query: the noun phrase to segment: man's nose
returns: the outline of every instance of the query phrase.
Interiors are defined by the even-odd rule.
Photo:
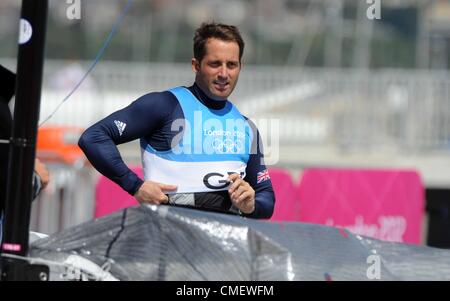
[[[222,65],[219,71],[219,76],[223,78],[228,78],[228,69],[226,65]]]

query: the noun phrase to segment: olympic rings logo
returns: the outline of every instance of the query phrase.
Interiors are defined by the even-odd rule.
[[[227,139],[223,139],[215,138],[212,143],[212,147],[216,153],[222,154],[229,153],[240,153],[243,149],[243,143],[242,141],[238,139],[239,140],[234,141],[228,138]]]

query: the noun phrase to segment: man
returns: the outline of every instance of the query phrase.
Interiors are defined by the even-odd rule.
[[[0,65],[0,80],[1,84],[0,95],[0,172],[0,227],[3,212],[5,207],[6,192],[7,186],[8,160],[9,148],[9,144],[8,142],[11,136],[12,124],[12,118],[8,103],[13,96],[15,91],[15,74]],[[44,164],[42,164],[37,158],[35,161],[35,170],[33,178],[33,198],[35,198],[39,193],[49,182],[49,174]]]
[[[15,74],[0,65],[0,115],[0,176],[0,241],[1,243],[3,232],[3,217],[6,204],[7,177],[8,173],[9,142],[12,132],[12,116],[8,104],[15,91]],[[44,164],[42,164],[37,158],[35,161],[35,168],[33,176],[33,199],[35,199],[40,192],[49,183],[49,173]]]
[[[253,218],[271,218],[273,211],[275,199],[269,175],[263,161],[259,135],[254,125],[245,117],[241,115],[237,109],[227,98],[235,88],[241,68],[244,43],[236,27],[222,24],[211,23],[202,25],[196,31],[194,38],[194,57],[192,61],[192,68],[195,74],[195,83],[190,87],[177,87],[168,91],[146,94],[127,107],[114,113],[87,129],[80,138],[79,145],[95,168],[136,198],[142,204],[162,204],[192,206],[203,209],[225,212],[229,211]],[[115,145],[140,138],[145,181],[142,180],[125,165]]]

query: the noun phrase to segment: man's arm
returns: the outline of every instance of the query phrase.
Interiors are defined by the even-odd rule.
[[[168,92],[162,92],[160,93],[151,93],[143,96],[125,108],[115,112],[88,128],[81,136],[78,144],[94,167],[101,173],[116,183],[131,195],[135,194],[144,182],[135,173],[131,171],[123,161],[116,145],[128,142],[145,136],[150,134],[160,127],[161,127],[165,119],[171,113],[176,102],[171,98],[166,96]]]
[[[233,174],[228,178],[234,182],[229,188],[230,197],[233,203],[241,212],[243,216],[254,218],[268,219],[272,216],[275,203],[275,196],[268,171],[264,163],[263,157],[262,142],[255,125],[249,120],[249,122],[255,134],[253,143],[252,152],[247,163],[246,174],[245,179],[239,179],[239,175]]]
[[[250,214],[242,214],[245,216],[255,218],[263,218],[267,219],[271,217],[273,213],[275,202],[275,196],[269,174],[267,168],[264,163],[262,151],[256,154],[251,154],[246,170],[246,175],[245,179],[255,191],[255,207],[254,211]]]

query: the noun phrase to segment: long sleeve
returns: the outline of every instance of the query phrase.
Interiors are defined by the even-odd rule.
[[[169,100],[166,92],[146,94],[125,108],[115,112],[88,128],[82,135],[79,140],[79,145],[93,166],[101,173],[116,183],[133,196],[143,182],[135,173],[131,171],[123,161],[116,145],[128,142],[151,134],[163,124],[165,119],[173,109],[174,102]]]
[[[273,213],[275,202],[275,196],[269,174],[264,162],[264,155],[262,147],[262,142],[259,133],[253,124],[254,132],[256,132],[255,138],[256,148],[252,148],[255,150],[251,155],[247,164],[245,180],[250,184],[255,191],[255,209],[253,213],[249,214],[244,214],[244,216],[255,218],[267,219],[271,217]]]

